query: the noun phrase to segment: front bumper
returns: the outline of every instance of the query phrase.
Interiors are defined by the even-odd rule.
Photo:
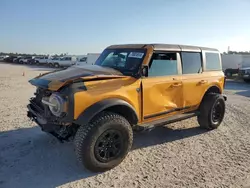
[[[31,98],[31,103],[27,105],[28,110],[27,112],[27,116],[33,121],[34,121],[41,127],[42,131],[47,132],[51,132],[49,133],[56,131],[60,125],[56,122],[56,119],[51,116],[50,118],[48,115],[45,114],[48,114],[48,109],[44,108],[41,107],[34,102],[33,102]]]

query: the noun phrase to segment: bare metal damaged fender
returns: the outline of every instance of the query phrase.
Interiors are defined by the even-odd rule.
[[[66,69],[59,70],[43,74],[34,78],[28,81],[32,84],[32,85],[43,88],[48,89],[52,91],[56,91],[58,90],[65,85],[75,81],[85,81],[101,79],[107,79],[120,78],[125,77],[120,72],[115,70],[111,68],[108,68],[95,65],[87,65],[83,66],[73,66]]]

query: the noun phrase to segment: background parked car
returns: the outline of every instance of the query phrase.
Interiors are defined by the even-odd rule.
[[[65,56],[63,57],[58,60],[54,60],[53,65],[53,66],[57,68],[58,67],[68,67],[76,64],[77,60],[77,57],[75,56]]]
[[[12,63],[15,58],[17,58],[17,56],[11,56],[4,58],[4,61],[7,62]]]
[[[60,57],[58,56],[50,58],[48,60],[48,66],[53,67],[56,62],[57,64],[59,60],[60,62]]]
[[[38,56],[40,57],[35,57],[34,60],[36,64],[43,65],[47,65],[48,63],[48,59],[50,59],[46,56]]]
[[[21,58],[19,61],[20,64],[28,64],[31,59],[32,61],[32,56],[28,56]]]
[[[239,69],[239,73],[238,74],[239,78],[243,79],[245,82],[250,83],[250,67],[244,67],[246,68],[241,68]]]
[[[76,65],[82,65],[87,64],[91,65],[95,64],[96,60],[99,58],[100,54],[98,53],[89,53],[84,57],[82,57],[78,60],[80,61],[77,61]]]
[[[22,57],[23,56],[18,56],[18,57],[13,59],[13,63],[19,63],[19,61]]]
[[[3,60],[9,56],[4,55],[2,56],[0,56],[0,61],[5,61]]]

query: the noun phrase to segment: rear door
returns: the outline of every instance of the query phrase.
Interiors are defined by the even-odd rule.
[[[181,52],[182,67],[182,71],[183,77],[182,75],[183,87],[183,106],[188,109],[188,108],[192,108],[200,104],[200,102],[205,92],[208,87],[208,78],[204,73],[203,75],[202,58],[202,53],[200,52]]]
[[[148,77],[142,79],[143,97],[143,117],[144,121],[149,121],[155,119],[164,117],[177,112],[177,111],[183,107],[183,90],[182,79],[180,69],[181,71],[180,57],[179,53],[173,52],[155,52],[152,57],[149,67]]]

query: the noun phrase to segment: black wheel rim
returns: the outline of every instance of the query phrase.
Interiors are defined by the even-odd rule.
[[[212,112],[212,120],[216,125],[216,123],[220,123],[223,117],[224,111],[223,106],[220,101],[216,101],[216,102],[213,107]]]
[[[94,150],[96,158],[101,162],[109,162],[117,158],[120,154],[123,146],[122,141],[122,136],[120,132],[116,130],[107,130],[97,139]]]

